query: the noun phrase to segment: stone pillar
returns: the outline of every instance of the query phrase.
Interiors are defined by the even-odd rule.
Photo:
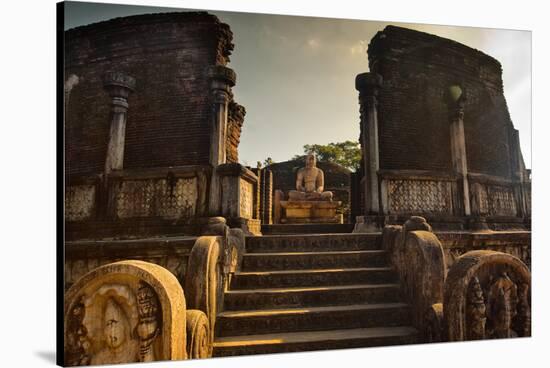
[[[453,169],[459,176],[462,189],[459,193],[461,197],[464,215],[468,216],[471,215],[470,199],[469,190],[467,161],[464,128],[464,107],[466,99],[463,91],[459,85],[454,85],[449,87],[447,97],[447,103],[449,114],[452,163]]]
[[[355,87],[359,92],[361,135],[361,141],[365,178],[365,215],[372,214],[380,214],[380,209],[379,184],[378,180],[379,160],[378,129],[377,106],[377,100],[378,92],[382,85],[382,77],[374,73],[363,73],[356,76]]]
[[[135,87],[135,78],[118,72],[109,72],[105,75],[104,82],[104,86],[111,98],[111,121],[108,146],[105,163],[105,175],[109,174],[113,170],[119,170],[123,168],[125,138],[125,134],[128,106],[128,97]]]
[[[236,77],[235,72],[231,69],[221,65],[216,65],[208,68],[207,73],[210,83],[212,103],[212,128],[210,136],[210,163],[213,169],[211,180],[209,202],[209,215],[214,216],[220,215],[221,209],[221,180],[215,169],[220,165],[226,163],[226,143],[227,137],[228,105],[232,96],[231,87],[235,85]]]

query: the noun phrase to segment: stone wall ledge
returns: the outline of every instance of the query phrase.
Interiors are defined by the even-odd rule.
[[[384,169],[382,170],[378,170],[377,174],[383,179],[392,179],[423,180],[440,180],[453,181],[458,179],[459,177],[456,173],[450,172],[439,171],[421,170],[392,170]]]
[[[155,168],[134,169],[128,170],[118,170],[110,173],[109,178],[114,179],[126,179],[135,180],[160,178],[170,174],[177,178],[182,177],[192,177],[197,175],[197,173],[211,173],[211,167],[207,165],[186,165],[184,166],[163,167]]]
[[[436,231],[435,233],[444,247],[486,248],[493,246],[518,246],[531,245],[531,231],[487,231],[481,232],[459,231]]]
[[[216,173],[223,177],[224,176],[238,176],[251,183],[255,185],[258,181],[258,177],[250,170],[244,166],[238,163],[229,163],[220,165],[216,169]]]
[[[473,182],[484,184],[499,185],[508,186],[514,184],[518,183],[507,178],[496,176],[480,173],[476,173],[468,172],[468,179]]]

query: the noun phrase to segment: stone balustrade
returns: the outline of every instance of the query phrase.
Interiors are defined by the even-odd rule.
[[[506,233],[470,233],[466,234],[448,233],[434,234],[430,225],[421,217],[413,216],[403,226],[393,225],[384,227],[382,242],[384,247],[389,253],[391,261],[400,276],[402,293],[413,307],[413,323],[421,332],[424,342],[458,341],[482,339],[530,336],[531,326],[531,276],[529,268],[523,260],[511,254],[489,249],[528,248],[530,261],[530,241],[528,232]],[[464,253],[450,261],[448,247],[459,248],[464,247]]]

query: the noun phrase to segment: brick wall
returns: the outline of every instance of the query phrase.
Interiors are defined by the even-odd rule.
[[[66,110],[65,134],[66,150],[66,171],[68,175],[95,174],[103,171],[110,124],[109,98],[103,87],[102,78],[106,71],[120,71],[136,78],[136,89],[129,99],[124,164],[125,169],[208,164],[209,158],[209,138],[211,127],[209,93],[209,83],[204,72],[209,65],[228,63],[232,47],[232,34],[228,26],[220,22],[215,16],[202,12],[152,14],[118,18],[66,31],[65,68],[65,80],[78,80],[66,94],[70,98]]]
[[[228,110],[228,121],[226,151],[226,159],[228,163],[239,163],[238,154],[238,148],[240,141],[240,137],[246,111],[244,107],[234,102],[230,102]]]
[[[380,169],[451,170],[450,132],[448,115],[444,97],[448,86],[455,84],[461,85],[466,94],[467,100],[465,108],[464,123],[468,164],[469,171],[504,177],[511,176],[510,135],[513,129],[503,93],[501,65],[498,61],[479,51],[453,41],[428,34],[394,26],[388,26],[373,38],[368,49],[370,70],[382,75],[384,81],[379,97],[379,129]]]

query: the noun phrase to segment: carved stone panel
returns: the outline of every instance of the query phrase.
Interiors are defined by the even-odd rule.
[[[394,179],[389,179],[387,183],[388,209],[389,213],[397,214],[402,213],[446,213],[451,214],[453,209],[452,202],[452,182],[448,181],[424,180]]]
[[[489,215],[496,216],[517,216],[517,209],[513,189],[512,187],[492,185],[487,187],[488,207],[488,211]]]
[[[446,330],[446,338],[450,341],[461,341],[465,340],[518,337],[530,336],[531,332],[530,295],[531,275],[527,267],[520,259],[505,253],[490,251],[471,251],[460,257],[450,269],[444,287],[444,323]]]
[[[240,201],[240,217],[247,218],[253,218],[253,208],[254,190],[253,185],[244,179],[239,179]]]
[[[95,185],[75,185],[66,187],[65,198],[65,219],[68,221],[79,221],[87,219],[92,215],[94,209],[96,194]]]
[[[185,332],[186,310],[183,292],[176,278],[167,270],[157,265],[140,261],[122,261],[100,267],[80,278],[65,294],[65,322],[64,326],[65,342],[64,353],[65,365],[71,366],[143,362],[162,360],[177,360],[186,358],[186,337]]]
[[[171,219],[187,218],[195,215],[198,195],[197,184],[197,177],[191,178],[179,178],[171,180],[165,179],[127,180],[120,183],[115,195],[116,207],[116,213],[119,218],[146,217],[161,217]]]

